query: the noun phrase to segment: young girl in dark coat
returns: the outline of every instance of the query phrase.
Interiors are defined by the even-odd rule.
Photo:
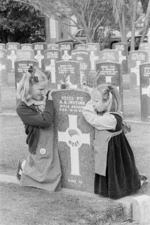
[[[116,199],[135,193],[141,186],[146,179],[144,176],[140,176],[136,167],[135,162],[134,156],[131,148],[124,134],[123,129],[123,122],[121,110],[121,102],[118,90],[115,86],[106,84],[102,84],[92,90],[90,94],[91,95],[91,99],[86,105],[83,110],[83,115],[88,123],[95,127],[95,138],[94,142],[95,158],[95,179],[94,192],[105,197]]]
[[[52,191],[60,190],[61,186],[60,182],[61,180],[61,173],[59,157],[55,142],[54,136],[53,125],[53,103],[49,95],[46,96],[48,80],[47,77],[40,69],[31,67],[27,73],[23,76],[21,80],[17,86],[17,95],[20,100],[19,104],[17,106],[16,110],[25,127],[25,132],[27,136],[26,142],[28,145],[29,150],[29,154],[26,160],[21,159],[18,166],[17,177],[19,180],[21,186],[30,186],[47,190]]]

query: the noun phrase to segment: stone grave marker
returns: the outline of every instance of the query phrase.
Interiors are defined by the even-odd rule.
[[[99,60],[99,57],[100,47],[99,43],[85,43],[87,44],[82,44],[76,45],[76,50],[85,50],[89,51],[90,57],[90,70],[92,71],[96,71],[96,64]]]
[[[60,61],[61,57],[61,51],[58,49],[48,49],[50,50],[45,50],[44,53],[44,67],[45,71],[50,71],[51,75],[51,77],[50,88],[54,89],[57,88],[56,77],[56,62],[59,61]]]
[[[5,49],[6,49],[6,45],[4,43],[0,43],[0,50]]]
[[[102,62],[112,62],[119,63],[119,55],[117,50],[111,49],[105,49],[99,52],[99,61]]]
[[[146,63],[142,63],[140,66],[140,90],[141,106],[141,119],[144,120],[149,120],[150,122],[150,62]]]
[[[90,68],[90,58],[89,51],[85,50],[72,50],[72,60],[78,61],[80,65],[80,72],[81,84],[86,83],[87,83],[87,76],[89,72]]]
[[[116,86],[119,92],[123,103],[123,87],[122,82],[123,84],[123,79],[121,75],[120,63],[108,62],[101,62],[96,64],[97,76],[96,81],[97,79],[97,85],[99,85],[105,83],[112,84]]]
[[[119,55],[119,62],[121,65],[121,72],[124,74],[128,73],[128,65],[127,61],[128,51],[128,47],[126,43],[118,42],[116,43],[114,43],[112,47],[113,47],[113,49],[117,50]]]
[[[28,50],[34,49],[33,48],[32,44],[24,43],[25,44],[21,44],[21,49]]]
[[[32,49],[29,50],[25,49],[20,49],[16,50],[17,61],[18,60],[25,60],[23,59],[33,60],[34,58],[34,50]]]
[[[78,50],[89,50],[87,48],[87,44],[79,44],[75,46],[75,49]]]
[[[22,60],[16,60],[15,63],[15,86],[17,89],[17,84],[21,79],[23,75],[27,72],[30,66],[38,66],[38,64],[37,60],[31,59],[33,60],[29,59],[26,59]]]
[[[140,86],[140,77],[139,68],[140,64],[148,61],[148,52],[144,51],[139,51],[140,50],[136,51],[131,51],[129,54],[129,62],[130,78],[130,85],[131,89],[133,89]]]
[[[8,42],[6,45],[7,53],[7,57],[6,55],[7,61],[6,59],[7,63],[6,61],[7,65],[7,69],[8,79],[10,79],[12,82],[14,79],[15,63],[16,58],[17,60],[16,50],[19,49],[20,49],[20,43],[14,42]]]
[[[73,44],[69,42],[64,42],[59,44],[59,49],[61,50],[62,54],[62,59],[66,61],[70,60],[71,58],[71,52],[73,48]]]
[[[90,97],[89,93],[77,89],[75,90],[57,90],[52,92],[52,96],[54,104],[55,116],[54,120],[55,122],[55,132],[57,141],[56,141],[60,157],[62,172],[62,187],[70,189],[78,190],[88,192],[94,192],[94,151],[92,145],[93,136],[94,134],[93,129],[85,120],[82,114],[82,110],[85,105],[87,101],[89,101]]]
[[[38,43],[34,43],[32,44],[34,52],[34,58],[38,61],[39,65],[40,68],[44,69],[44,51],[46,47],[46,43],[40,42],[36,42]]]
[[[87,50],[92,51],[99,53],[100,49],[100,44],[98,43],[86,43],[87,49]]]
[[[51,49],[49,50],[59,49],[59,44],[51,43],[47,43],[46,48],[47,50]]]
[[[136,223],[137,221],[139,225],[149,225],[150,223],[150,197],[147,195],[140,195],[142,196],[133,197],[132,200],[132,211],[133,219]]]
[[[67,82],[71,88],[79,88],[81,87],[80,70],[80,66],[79,62],[71,60],[67,61],[60,61],[56,62],[56,80],[57,88],[60,88],[61,83],[63,82]]]
[[[7,82],[7,78],[6,63],[6,50],[4,49],[0,49],[0,71],[1,79],[1,83],[6,82]]]

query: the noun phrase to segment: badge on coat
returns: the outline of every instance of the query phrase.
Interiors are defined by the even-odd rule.
[[[41,148],[40,151],[41,156],[42,155],[46,154],[46,149],[45,148]]]

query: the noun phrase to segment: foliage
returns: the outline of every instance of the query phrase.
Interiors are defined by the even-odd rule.
[[[17,2],[10,0],[0,0],[0,38],[2,42],[6,43],[10,41],[23,43],[28,42],[44,41],[45,39],[45,19],[42,15],[40,11],[36,10],[35,8],[28,4],[24,4],[21,2]]]

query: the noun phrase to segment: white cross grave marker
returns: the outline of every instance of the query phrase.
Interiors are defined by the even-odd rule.
[[[70,147],[71,159],[71,175],[76,175],[80,176],[79,155],[79,148],[83,145],[81,144],[86,144],[90,145],[90,134],[85,134],[81,133],[81,132],[77,127],[77,115],[68,115],[69,119],[69,126],[65,132],[59,132],[58,130],[58,141],[60,142],[64,142]]]
[[[64,61],[68,61],[68,60],[72,59],[71,55],[69,55],[67,50],[64,50],[64,54],[63,54],[62,58]]]
[[[40,50],[37,50],[37,53],[34,58],[39,62],[39,67],[42,68],[42,59],[44,59],[44,56],[42,55]]]
[[[0,65],[0,72],[6,68],[6,66],[1,64]]]
[[[51,73],[51,83],[56,83],[56,74],[55,61],[54,59],[50,59],[50,65],[48,66],[46,66],[46,70],[49,70]]]
[[[122,64],[122,61],[125,60],[126,60],[126,56],[124,56],[122,55],[122,51],[118,51],[119,57],[119,63]]]
[[[10,55],[6,57],[11,60],[12,64],[12,69],[16,68],[15,67],[15,61],[17,58],[15,51],[16,50],[12,50]]]
[[[99,59],[99,57],[94,54],[94,51],[91,51],[90,56],[91,66],[91,70],[95,70],[95,61]]]
[[[136,66],[133,68],[131,68],[131,72],[134,72],[136,74],[137,78],[137,86],[141,85],[140,84],[140,76],[139,67],[141,63],[141,61],[136,61]]]

